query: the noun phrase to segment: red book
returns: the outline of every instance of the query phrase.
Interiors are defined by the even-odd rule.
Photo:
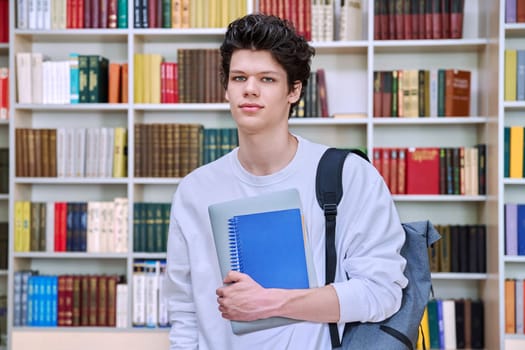
[[[380,174],[382,173],[382,149],[380,148],[374,148],[373,151],[373,158],[372,163],[376,169],[377,169]]]
[[[8,17],[9,11],[8,0],[0,0],[0,43],[7,43],[9,40],[9,15]]]
[[[99,27],[102,28],[107,28],[108,26],[108,0],[99,0],[99,7],[98,11],[99,23]]]
[[[108,5],[108,28],[117,28],[118,5],[117,2],[119,0],[109,0]]]
[[[407,150],[403,148],[399,148],[398,150],[397,179],[397,194],[406,194],[406,156]]]
[[[516,18],[518,23],[520,23],[525,22],[525,2],[519,0],[517,1],[516,2]]]
[[[385,183],[390,190],[390,148],[381,148],[381,174]]]
[[[395,35],[395,29],[394,12],[395,6],[394,0],[390,1],[381,1],[382,5],[382,13],[380,16],[380,23],[382,34],[382,40],[389,40],[394,39]]]
[[[305,36],[306,40],[311,41],[311,0],[306,0],[304,1],[304,5],[305,11],[304,10],[305,21]]]
[[[54,217],[55,215],[54,236],[55,234],[54,241],[54,248],[55,252],[66,252],[66,235],[67,213],[67,202],[55,202],[55,210]]]
[[[442,32],[443,34],[442,27],[442,15],[441,0],[432,0],[432,38],[435,39],[442,39]]]
[[[390,174],[389,184],[390,192],[393,194],[398,194],[398,149],[394,148],[393,148],[391,149],[390,150]]]
[[[148,27],[151,28],[156,28],[158,27],[157,18],[157,8],[159,0],[149,0],[147,5],[148,7]]]
[[[417,0],[419,1],[418,6],[418,16],[417,14],[418,22],[418,35],[417,39],[425,39],[425,27],[426,23],[425,12],[425,0]]]
[[[412,0],[404,0],[403,19],[403,39],[408,40],[414,39],[413,38],[413,22],[412,18],[413,16],[412,12],[411,3]]]
[[[122,80],[121,85],[121,97],[120,101],[123,103],[128,103],[128,63],[124,63],[122,64],[121,75]]]
[[[172,95],[173,95],[171,98],[173,103],[179,103],[179,85],[178,81],[179,79],[178,75],[179,71],[178,68],[178,64],[177,62],[173,62],[171,63],[172,69],[172,74],[173,74],[171,79],[172,89],[173,90]]]
[[[92,19],[92,8],[91,10],[92,4],[92,0],[84,0],[83,13],[83,28],[93,28]]]
[[[411,30],[412,34],[411,39],[420,39],[419,34],[420,30],[419,23],[420,16],[419,15],[419,6],[420,0],[410,0],[410,4],[411,24]]]
[[[77,26],[74,28],[85,28],[84,23],[84,3],[91,0],[76,0],[77,2],[77,10],[76,8],[77,16]]]
[[[383,1],[377,0],[375,0],[374,3],[374,40],[381,40],[382,38],[381,23],[381,14],[382,16],[381,10],[382,12],[381,3]]]
[[[461,117],[470,116],[470,104],[471,100],[470,96],[471,90],[471,72],[466,70],[447,69],[445,72],[445,117],[455,117],[459,116]]]
[[[463,34],[463,22],[464,4],[464,0],[451,0],[451,5],[450,26],[451,38],[457,39],[462,38]]]
[[[161,80],[160,78],[161,86],[160,90],[161,92],[161,103],[169,103],[168,94],[168,69],[169,63],[167,62],[162,62],[161,65]]]
[[[405,35],[404,31],[405,27],[404,25],[405,19],[405,8],[404,1],[406,0],[392,0],[395,4],[394,12],[393,13],[393,17],[395,24],[395,36],[390,38],[393,39],[401,40],[405,39]]]
[[[442,17],[442,37],[445,38],[451,38],[451,29],[450,24],[451,20],[450,16],[451,16],[450,0],[441,0]]]
[[[406,193],[410,195],[421,194],[435,195],[439,194],[439,148],[408,148],[406,155]]]
[[[0,120],[7,120],[9,117],[9,69],[4,67],[5,68],[0,68]]]
[[[433,17],[432,13],[433,9],[433,4],[432,0],[425,0],[425,8],[424,12],[425,20],[424,35],[424,39],[432,39],[433,37]]]

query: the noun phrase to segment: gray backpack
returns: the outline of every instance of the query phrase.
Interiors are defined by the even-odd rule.
[[[408,261],[404,273],[408,280],[408,285],[403,290],[403,296],[400,310],[384,321],[375,323],[366,323],[356,322],[346,323],[342,342],[339,341],[337,323],[329,323],[330,334],[333,348],[352,349],[381,349],[398,350],[415,349],[419,327],[425,308],[429,300],[431,288],[431,277],[427,251],[429,246],[435,242],[441,237],[429,221],[420,221],[409,223],[402,223],[406,236],[405,242],[400,254]],[[326,230],[326,285],[334,281],[336,266],[335,233],[337,208],[342,196],[342,171],[344,162],[348,153],[355,153],[367,160],[367,155],[358,150],[347,150],[331,148],[325,152],[320,161],[317,169],[316,184],[316,193],[318,202],[325,214]]]

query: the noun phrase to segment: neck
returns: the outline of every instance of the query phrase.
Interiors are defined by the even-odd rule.
[[[270,175],[286,167],[292,161],[297,151],[299,141],[286,130],[286,132],[276,137],[273,135],[261,135],[245,137],[239,134],[239,145],[238,158],[244,169],[253,174],[259,176]]]

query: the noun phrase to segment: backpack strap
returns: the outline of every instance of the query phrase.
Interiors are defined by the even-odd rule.
[[[343,192],[342,183],[342,171],[345,159],[350,152],[355,153],[367,160],[369,159],[364,152],[356,149],[344,149],[328,148],[321,158],[318,165],[316,177],[316,192],[317,200],[325,215],[325,230],[326,234],[325,241],[325,285],[332,283],[335,277],[337,256],[335,246],[335,231],[336,225],[337,207],[342,197]],[[333,349],[341,346],[337,325],[337,323],[329,323],[330,335]]]

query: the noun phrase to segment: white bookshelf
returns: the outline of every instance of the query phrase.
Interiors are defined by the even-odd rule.
[[[499,135],[498,152],[499,161],[498,166],[498,213],[499,241],[498,250],[500,258],[498,262],[500,274],[499,298],[500,300],[499,311],[500,316],[499,331],[501,335],[501,348],[510,349],[520,349],[525,347],[525,334],[507,334],[505,328],[505,300],[504,283],[506,278],[525,278],[525,256],[505,256],[505,220],[504,211],[505,203],[525,203],[525,197],[524,193],[525,179],[512,179],[504,177],[504,127],[509,126],[520,125],[525,126],[525,121],[523,117],[525,110],[525,103],[521,101],[505,101],[504,97],[505,75],[504,77],[505,68],[504,57],[505,49],[525,49],[525,23],[517,23],[509,24],[505,23],[505,13],[506,1],[500,1],[499,38],[498,84],[500,88],[498,92]]]
[[[504,104],[498,97],[498,84],[484,84],[487,77],[497,81],[499,56],[501,52],[497,14],[501,12],[499,2],[492,0],[465,0],[463,39],[435,40],[373,41],[373,1],[363,0],[365,29],[362,40],[341,42],[313,42],[316,52],[312,69],[325,68],[330,113],[365,113],[366,118],[348,119],[316,118],[290,120],[290,130],[315,141],[342,147],[398,147],[423,146],[442,147],[467,146],[482,143],[489,144],[487,196],[394,196],[402,221],[429,219],[435,224],[487,224],[487,274],[462,274],[436,273],[432,275],[436,298],[465,297],[480,298],[485,301],[485,342],[487,348],[503,348],[503,332],[496,330],[501,323],[501,278],[499,274],[506,264],[498,248],[502,199],[500,188],[504,184],[492,171],[501,168],[498,141],[500,122],[498,115]],[[113,61],[129,62],[129,82],[130,102],[126,104],[37,105],[15,103],[15,93],[11,94],[11,123],[0,126],[8,131],[10,140],[14,140],[14,132],[17,127],[54,128],[59,126],[114,127],[119,126],[128,128],[128,178],[31,178],[10,176],[10,186],[13,195],[0,200],[0,211],[4,200],[10,219],[14,217],[13,205],[16,200],[49,201],[109,200],[122,196],[129,199],[129,227],[133,227],[133,203],[144,201],[170,202],[180,179],[139,178],[133,177],[133,128],[136,123],[171,122],[199,122],[208,127],[234,127],[227,104],[137,104],[133,102],[133,53],[160,53],[169,61],[176,61],[177,48],[218,48],[225,29],[92,29],[35,31],[15,29],[12,23],[11,45],[4,47],[0,44],[0,55],[9,55],[9,65],[14,73],[16,52],[25,51],[43,52],[55,59],[64,59],[73,51],[84,54],[101,54]],[[472,118],[372,118],[373,100],[372,80],[374,70],[410,69],[463,68],[473,72]],[[8,316],[9,350],[37,347],[44,349],[119,349],[168,348],[167,329],[134,329],[129,321],[128,328],[50,328],[14,327],[11,307]],[[134,259],[165,257],[162,253],[133,253],[131,241],[127,254],[56,253],[41,252],[15,253],[11,242],[8,277],[9,283],[9,306],[13,303],[13,272],[24,268],[38,269],[43,273],[65,273],[72,271],[92,273],[115,272],[126,275],[130,285]],[[252,1],[247,0],[247,11],[254,12]],[[15,13],[15,2],[10,2],[11,18]],[[11,160],[14,165],[14,146],[11,141]],[[16,81],[11,79],[11,91],[16,91]],[[521,28],[512,28],[513,35],[519,35]],[[522,110],[524,104],[507,107]],[[128,22],[133,25],[131,10]]]

